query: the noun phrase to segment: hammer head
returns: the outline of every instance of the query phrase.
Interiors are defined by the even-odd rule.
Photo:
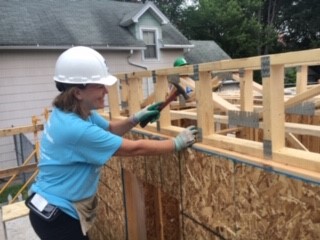
[[[171,83],[176,89],[177,94],[175,95],[179,96],[177,95],[182,95],[185,99],[186,101],[189,97],[183,88],[184,87],[182,87],[177,83],[172,81],[168,82]]]

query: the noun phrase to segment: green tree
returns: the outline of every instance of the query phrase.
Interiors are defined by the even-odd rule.
[[[193,5],[186,7],[186,0],[178,0],[174,1],[166,0],[152,0],[157,6],[169,19],[188,39],[197,40],[213,40],[233,58],[245,57],[250,56],[313,48],[320,47],[320,33],[319,29],[320,19],[320,0],[192,0]],[[126,0],[129,2],[146,2],[143,0]]]
[[[284,50],[289,51],[296,50],[300,50],[320,47],[320,31],[319,27],[320,21],[320,0],[282,0],[275,26],[281,36]]]
[[[190,39],[201,40],[214,40],[232,57],[242,57],[256,55],[260,53],[263,45],[275,39],[276,34],[269,28],[264,28],[261,22],[261,0],[245,0],[241,1],[235,0],[200,0],[196,6],[191,6],[184,11],[182,20],[177,23],[178,28]]]

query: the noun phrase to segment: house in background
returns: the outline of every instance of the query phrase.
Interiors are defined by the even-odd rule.
[[[169,21],[153,3],[149,2],[145,4],[113,1],[101,1],[97,0],[89,1],[42,1],[32,0],[28,1],[19,0],[15,1],[0,1],[0,22],[0,128],[30,124],[33,115],[40,115],[46,107],[50,107],[53,99],[58,93],[53,83],[53,76],[55,63],[59,55],[68,48],[80,45],[89,46],[100,52],[106,59],[110,72],[114,73],[171,67],[175,58],[193,46]],[[0,168],[16,165],[16,158],[12,138],[1,139],[0,146],[1,157],[0,162]]]
[[[30,124],[32,116],[42,114],[45,108],[51,107],[52,100],[58,93],[53,82],[54,67],[57,59],[62,52],[73,46],[89,46],[100,52],[105,58],[111,73],[116,73],[164,68],[172,67],[175,58],[189,52],[194,48],[194,44],[190,41],[171,24],[166,16],[150,1],[145,4],[114,1],[85,0],[49,1],[27,0],[18,0],[14,1],[0,1],[1,12],[0,17],[0,128]],[[0,167],[8,167],[16,164],[15,147],[11,147],[14,141],[10,138],[0,140]],[[144,79],[146,82],[144,92],[149,93],[153,91],[152,79]],[[32,143],[32,136],[28,137]]]
[[[184,56],[186,60],[189,64],[198,64],[202,63],[218,61],[222,60],[231,59],[231,57],[222,49],[220,47],[215,41],[211,40],[212,41],[206,40],[190,40],[190,43],[195,47],[188,49],[185,50]]]

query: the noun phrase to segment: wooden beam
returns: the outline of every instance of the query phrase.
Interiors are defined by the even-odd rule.
[[[147,240],[146,231],[146,226],[145,211],[144,200],[143,187],[135,175],[126,170],[123,170],[124,182],[125,200],[126,208],[125,206],[126,212],[127,224],[128,240]]]
[[[210,87],[211,72],[200,72],[199,75],[199,81],[196,81],[196,85],[197,107],[197,116],[198,116],[197,120],[198,120],[197,124],[198,128],[202,129],[202,135],[204,136],[211,135],[214,131],[213,106],[212,97],[212,91]]]
[[[218,93],[212,92],[212,99],[215,107],[225,111],[233,110],[238,111],[239,109],[239,108],[227,101],[222,97],[217,94]]]
[[[311,88],[306,91],[300,93],[289,99],[285,102],[285,108],[288,108],[307,100],[320,94],[320,85],[315,85],[315,86]]]
[[[108,96],[109,106],[111,117],[112,118],[120,115],[120,111],[119,100],[120,102],[119,95],[118,86],[118,82],[117,82],[111,86],[108,86]]]
[[[261,142],[257,142],[244,139],[240,139],[238,138],[225,136],[223,135],[214,134],[203,138],[203,142],[202,143],[207,145],[210,146],[214,146],[221,149],[243,154],[260,158],[263,158],[263,145]]]
[[[157,240],[164,240],[164,231],[162,211],[163,211],[162,203],[162,199],[161,188],[159,187],[154,187],[154,191],[155,203],[154,208],[155,206],[155,218],[156,232]]]
[[[37,131],[42,131],[44,127],[43,124],[37,124],[35,125],[30,125],[18,127],[14,127],[10,128],[0,129],[0,137],[4,137],[16,135],[22,133],[29,133]]]
[[[200,150],[200,151],[211,152],[215,154],[219,154],[223,155],[228,158],[241,162],[259,167],[273,171],[291,175],[297,177],[301,177],[307,179],[311,181],[320,182],[320,173],[318,172],[308,170],[294,166],[290,166],[290,165],[272,161],[250,155],[240,153],[219,148],[218,146],[212,145],[207,145],[199,143],[193,144],[193,148]]]
[[[243,128],[239,127],[234,127],[236,128],[229,128],[217,131],[216,130],[216,134],[225,135],[230,133],[234,133],[238,132]]]
[[[127,102],[128,102],[129,89],[128,82],[129,81],[123,80],[120,81],[120,86],[121,100]]]
[[[156,82],[155,93],[155,100],[156,102],[165,100],[167,96],[169,86],[168,85],[167,77],[160,75],[162,76],[157,76]],[[163,127],[170,126],[171,125],[170,106],[170,105],[166,107],[161,111],[159,122],[160,122],[160,126],[161,128]]]
[[[139,92],[141,91],[137,91],[139,88],[139,79],[137,78],[130,78],[129,81],[129,98],[128,96],[129,102],[128,100],[129,115],[131,115],[140,110],[140,105],[139,98],[140,100]]]
[[[283,98],[284,90],[284,65],[271,65],[271,73],[270,86],[269,91],[271,99],[270,104],[271,104],[270,109],[270,113],[269,117],[271,117],[270,121],[271,125],[269,128],[271,131],[272,151],[277,151],[285,146],[285,128],[284,121],[285,123],[284,102]],[[264,127],[264,131],[266,130]]]
[[[253,111],[253,71],[251,70],[244,70],[243,74],[244,75],[240,77],[240,97],[241,95],[240,102],[240,107],[241,111]]]
[[[320,173],[320,162],[319,155],[318,153],[303,151],[305,150],[301,150],[290,148],[284,148],[274,152],[274,154],[273,161],[300,168],[301,169],[309,170],[312,171]]]
[[[289,143],[295,148],[300,150],[309,151],[295,136],[291,133],[287,133],[285,134],[286,136],[286,141],[287,139]]]
[[[308,67],[307,65],[297,66],[296,83],[296,94],[299,94],[306,91],[307,90],[308,78]]]
[[[7,177],[11,177],[12,175],[19,174],[27,172],[32,172],[36,170],[37,168],[37,164],[35,163],[33,164],[31,164],[23,166],[16,167],[0,170],[0,179],[6,178]]]

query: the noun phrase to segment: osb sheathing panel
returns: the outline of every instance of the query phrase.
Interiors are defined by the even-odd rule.
[[[180,212],[179,201],[174,197],[164,192],[161,193],[160,199],[158,199],[157,190],[155,187],[150,184],[145,183],[144,186],[145,195],[146,219],[147,219],[146,223],[147,239],[150,240],[156,240],[160,239],[157,233],[159,232],[159,228],[162,227],[163,231],[163,239],[168,240],[175,240],[179,239],[181,226],[180,225]],[[161,210],[156,207],[160,204],[156,202],[160,200],[162,206]],[[158,218],[161,214],[161,227]]]
[[[237,239],[268,239],[272,240],[295,239],[320,239],[320,191],[319,187],[305,182],[259,169],[239,164],[236,164],[235,179],[236,229]]]
[[[156,218],[157,214],[155,206],[156,206],[155,200],[156,201],[155,197],[154,190],[151,185],[144,183],[144,193],[146,197],[145,198],[145,209],[146,219],[148,219],[146,222],[146,232],[147,239],[157,239],[156,232],[157,234],[157,231],[153,231],[157,228],[156,223]]]
[[[185,240],[219,240],[223,239],[213,233],[209,230],[206,230],[206,228],[201,227],[200,229],[199,224],[192,220],[187,217],[183,218],[183,235],[182,239]]]
[[[162,185],[161,187],[163,192],[167,193],[170,195],[175,197],[180,200],[181,193],[180,176],[181,178],[180,169],[180,163],[179,154],[175,153],[177,154],[169,154],[161,155],[161,181]]]
[[[146,180],[146,157],[142,156],[134,156],[132,157],[123,157],[121,161],[122,167],[129,171],[133,172],[138,178],[144,181]],[[129,133],[124,136],[126,137],[133,140],[143,139],[145,138],[144,136],[140,134],[135,134]]]
[[[162,198],[161,200],[163,204],[162,212],[163,220],[163,228],[164,230],[163,235],[165,240],[175,240],[179,239],[181,233],[180,228],[179,217],[180,211],[179,207],[179,203],[177,199],[173,197],[168,194],[162,194]]]
[[[182,167],[183,211],[195,221],[203,223],[204,227],[210,228],[213,233],[221,234],[216,231],[223,231],[225,237],[235,236],[234,227],[234,216],[235,212],[234,195],[234,173],[233,162],[229,161],[191,150],[183,152],[185,153],[181,156],[183,160]],[[203,227],[199,227],[199,231],[202,231]]]
[[[162,196],[175,198],[179,203],[174,205],[163,203],[163,216],[167,215],[173,206],[179,207],[181,231],[181,239],[232,239],[236,240],[275,239],[320,239],[320,186],[314,184],[266,170],[239,163],[233,160],[216,155],[211,155],[190,149],[177,153],[151,157],[141,157],[113,158],[103,172],[99,193],[106,208],[99,216],[99,221],[92,232],[97,239],[102,236],[106,239],[125,239],[125,215],[123,205],[123,194],[121,178],[121,166],[133,173],[146,184],[150,184],[161,188]],[[170,222],[164,217],[164,231],[170,228]],[[155,209],[146,209],[146,214],[151,216],[155,213]],[[155,201],[148,192],[145,201]],[[134,139],[145,138],[141,135],[131,134]],[[155,223],[150,220],[148,229],[153,229]],[[155,206],[151,203],[146,205]]]
[[[161,157],[159,156],[148,156],[146,160],[146,181],[154,186],[159,187],[161,186]]]
[[[125,239],[125,212],[123,202],[123,192],[121,172],[121,158],[117,157],[114,157],[102,168],[101,173],[100,182],[98,191],[99,195],[99,208],[97,212],[97,218],[95,222],[94,226],[89,233],[90,239],[98,240],[115,239]]]

